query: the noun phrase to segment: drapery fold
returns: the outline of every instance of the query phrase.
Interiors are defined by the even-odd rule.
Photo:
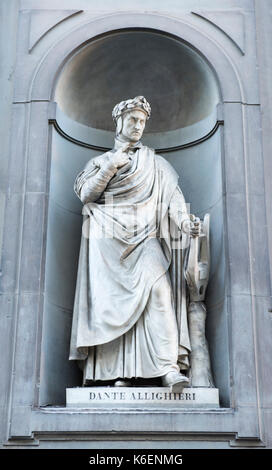
[[[131,330],[139,320],[146,308],[153,308],[150,304],[152,287],[169,269],[172,256],[171,235],[173,220],[168,216],[171,200],[178,189],[178,175],[163,157],[156,155],[151,148],[140,146],[133,155],[129,164],[119,169],[95,201],[95,196],[83,206],[84,217],[73,318],[70,352],[70,359],[78,360],[87,359],[91,347],[109,343],[120,338]],[[107,167],[108,153],[92,160],[78,177],[75,184],[75,189],[79,197],[85,184],[93,185],[93,192],[99,193],[98,177],[103,178],[99,172]],[[179,336],[179,348],[185,356],[190,348],[188,329],[184,328]],[[184,311],[179,313],[182,317],[176,323],[183,326],[187,322],[186,305]],[[179,226],[188,215],[184,212],[177,222]]]

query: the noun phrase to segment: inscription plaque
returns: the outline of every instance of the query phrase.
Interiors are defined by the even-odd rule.
[[[135,407],[142,408],[143,406],[154,407],[170,406],[173,407],[219,407],[219,402],[218,389],[212,388],[186,388],[181,392],[170,392],[169,387],[87,387],[81,388],[66,389],[66,403],[68,407],[96,408],[97,407]]]

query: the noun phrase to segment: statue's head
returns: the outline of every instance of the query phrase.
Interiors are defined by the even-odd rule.
[[[116,136],[120,136],[122,138],[127,141],[138,142],[141,138],[145,127],[146,121],[150,117],[151,113],[151,108],[149,104],[146,99],[142,96],[138,96],[133,99],[126,100],[119,103],[114,107],[112,114],[113,119],[116,125]]]

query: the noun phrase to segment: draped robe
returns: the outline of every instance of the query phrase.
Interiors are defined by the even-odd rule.
[[[179,370],[178,361],[186,368],[190,349],[186,311],[181,312],[182,318],[177,319],[174,308],[172,290],[168,272],[172,257],[171,234],[171,224],[177,236],[182,237],[181,228],[182,222],[188,218],[184,198],[178,186],[178,175],[168,162],[162,157],[155,154],[153,150],[140,144],[135,150],[128,164],[114,172],[109,164],[111,151],[91,160],[77,178],[75,184],[75,191],[84,203],[83,212],[84,216],[73,318],[70,351],[70,360],[84,360],[84,384],[91,380],[109,380],[121,377],[157,377],[165,374],[172,369]]]

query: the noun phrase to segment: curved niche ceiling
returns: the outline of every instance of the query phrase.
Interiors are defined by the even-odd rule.
[[[74,55],[66,65],[62,72],[56,88],[55,99],[63,112],[71,119],[87,126],[97,129],[113,131],[114,127],[111,117],[112,109],[117,102],[139,95],[144,95],[150,103],[152,108],[152,115],[147,125],[146,132],[165,132],[193,125],[211,114],[219,100],[217,83],[211,69],[200,55],[188,46],[177,40],[156,32],[138,30],[117,32],[93,41]]]

